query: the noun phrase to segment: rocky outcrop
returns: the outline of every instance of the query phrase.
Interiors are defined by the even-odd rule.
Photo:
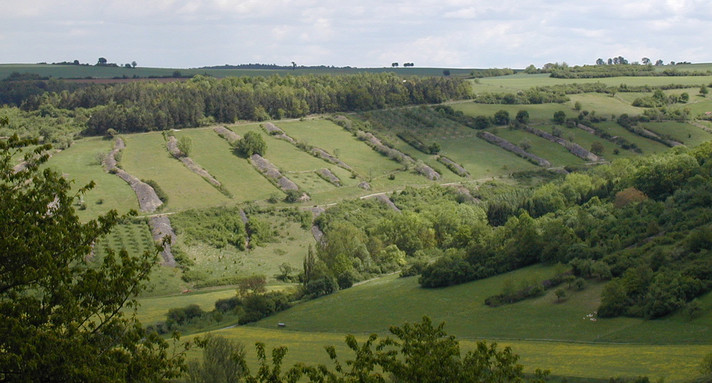
[[[232,131],[224,127],[215,127],[213,130],[224,139],[230,143],[231,144],[235,143],[236,142],[241,139],[241,136],[240,136]]]
[[[445,156],[441,155],[436,159],[445,165],[449,169],[456,174],[461,177],[466,177],[470,175],[468,171],[464,167]]]
[[[342,186],[341,180],[327,168],[323,168],[315,171],[321,178],[330,183],[338,187]]]
[[[272,182],[276,184],[282,191],[297,190],[300,188],[295,183],[283,175],[281,173],[277,167],[267,160],[258,154],[253,154],[250,158],[252,165],[261,173]]]
[[[163,242],[163,249],[161,253],[163,260],[162,264],[166,266],[175,267],[176,263],[175,259],[171,251],[171,246],[176,243],[176,235],[172,228],[169,217],[165,215],[151,217],[149,220],[149,224],[151,228],[152,235],[154,242],[162,242],[166,237],[170,238],[170,242]]]
[[[416,171],[431,180],[438,180],[442,177],[439,173],[426,164],[416,161],[411,157],[406,154],[388,146],[382,143],[382,141],[371,133],[362,131],[358,131],[357,137],[378,152],[398,162],[408,166],[413,166]]]

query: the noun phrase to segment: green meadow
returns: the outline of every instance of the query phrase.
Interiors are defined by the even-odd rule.
[[[464,166],[471,176],[459,177],[436,160],[436,156],[419,151],[383,127],[373,130],[397,149],[437,170],[444,178],[433,182],[379,153],[324,116],[311,116],[298,120],[272,121],[297,141],[322,148],[349,165],[353,172],[315,157],[295,145],[265,133],[259,123],[243,121],[225,126],[243,137],[247,131],[258,132],[267,144],[266,158],[311,196],[310,202],[289,204],[282,200],[286,196],[216,134],[211,126],[172,132],[177,138],[188,137],[192,140],[191,158],[222,183],[225,194],[186,167],[167,152],[161,132],[121,135],[126,144],[119,165],[137,178],[155,181],[169,200],[158,213],[168,213],[179,236],[173,246],[184,262],[181,268],[157,267],[152,274],[149,290],[141,294],[138,316],[145,325],[163,321],[169,309],[194,304],[209,312],[217,300],[235,296],[235,281],[248,275],[265,275],[270,289],[289,289],[295,286],[275,280],[282,264],[290,265],[298,274],[310,246],[317,244],[308,226],[294,218],[298,213],[377,193],[431,185],[501,178],[514,184],[511,173],[541,169],[531,163],[477,137],[477,131],[445,117],[434,126],[404,126],[407,131],[427,145],[438,143],[441,154]],[[216,330],[217,334],[245,343],[251,367],[256,365],[253,342],[289,347],[285,365],[303,361],[313,364],[330,362],[323,346],[334,345],[343,359],[351,356],[343,343],[345,334],[356,334],[361,341],[370,333],[387,336],[389,326],[420,320],[424,314],[446,325],[446,331],[460,339],[463,350],[473,349],[477,340],[484,339],[514,348],[528,372],[538,367],[550,369],[555,376],[586,379],[646,375],[652,379],[678,383],[694,376],[702,356],[712,351],[712,294],[699,299],[703,313],[692,320],[681,313],[654,320],[620,318],[594,320],[604,282],[589,281],[583,290],[565,288],[566,298],[559,300],[551,290],[535,298],[495,308],[484,305],[485,298],[500,293],[505,286],[549,279],[557,269],[552,266],[533,266],[491,278],[440,289],[420,289],[416,277],[383,276],[324,297],[295,304],[292,308],[252,324]],[[620,114],[641,115],[645,109],[631,106],[634,99],[650,93],[616,93],[614,97],[604,94],[574,94],[563,104],[519,105],[487,105],[458,100],[446,104],[468,116],[492,116],[499,110],[507,110],[512,120],[519,110],[528,111],[531,125],[550,133],[559,128],[563,137],[588,149],[601,142],[604,159],[633,158],[640,155],[585,131],[553,124],[553,113],[563,110],[568,118],[577,118],[576,103],[606,119],[594,126],[637,145],[644,155],[666,151],[669,147],[626,130],[614,121]],[[111,150],[112,141],[97,137],[77,139],[68,149],[53,155],[48,165],[74,180],[75,189],[92,181],[97,185],[74,206],[83,221],[115,209],[122,213],[139,207],[134,193],[123,180],[104,171],[99,160]],[[712,82],[712,76],[638,77],[561,80],[542,75],[517,75],[471,80],[474,92],[515,92],[535,86],[599,82],[609,85],[653,85],[682,84],[687,88],[668,90],[666,94],[690,93],[690,101],[669,108],[688,108],[692,117],[712,111],[712,98],[698,96],[699,85]],[[267,225],[272,238],[242,251],[233,245],[215,247],[189,237],[184,228],[191,224],[191,210],[211,208],[232,215],[241,208]],[[561,146],[522,130],[493,126],[487,130],[517,145],[527,143],[529,151],[552,162],[552,167],[577,166],[586,163]],[[154,249],[147,223],[136,218],[123,222],[95,245],[95,256],[101,257],[107,248],[125,248],[133,254]],[[134,69],[37,65],[29,67],[51,77],[94,77],[170,75],[173,69],[138,68]],[[712,123],[700,120],[692,122],[645,122],[638,125],[691,147],[710,140]],[[382,122],[401,121],[403,110],[370,112]],[[380,68],[398,73],[443,75],[434,68],[402,69]],[[335,186],[318,176],[316,170],[327,168],[341,179],[342,186]],[[24,66],[0,65],[0,75],[14,71]],[[219,74],[264,75],[264,71],[225,72]],[[215,72],[219,70],[180,70],[182,74]],[[368,112],[345,116],[368,120]],[[357,186],[364,181],[370,183],[370,191]],[[200,352],[191,349],[189,358],[197,358]],[[287,74],[308,73],[299,68]]]
[[[130,174],[142,180],[154,180],[168,196],[168,201],[163,211],[176,211],[194,208],[200,208],[225,205],[231,203],[229,199],[201,177],[187,169],[182,163],[171,156],[166,149],[165,141],[161,133],[156,132],[122,136],[127,147],[122,151],[121,167]]]
[[[83,203],[77,202],[75,209],[82,220],[94,218],[113,209],[121,213],[125,213],[132,209],[138,210],[138,202],[134,193],[128,184],[115,175],[105,172],[101,164],[102,156],[108,155],[113,146],[112,141],[105,140],[98,137],[79,139],[67,149],[53,155],[48,164],[53,168],[64,174],[67,179],[73,180],[73,186],[75,190],[88,184],[92,181],[96,184],[93,189],[81,197]]]

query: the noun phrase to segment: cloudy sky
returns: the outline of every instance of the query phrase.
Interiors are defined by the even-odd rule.
[[[370,67],[388,66],[393,62],[411,62],[420,67],[505,67],[522,68],[530,64],[540,66],[548,62],[566,62],[570,64],[592,64],[597,59],[622,55],[633,62],[644,57],[669,61],[712,62],[712,0],[392,0],[57,0],[0,0],[0,63],[25,63],[71,61],[75,59],[94,64],[99,56],[120,64],[137,61],[140,66],[185,68],[224,64],[265,63]]]

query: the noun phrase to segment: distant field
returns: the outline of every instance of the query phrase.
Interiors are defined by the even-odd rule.
[[[318,68],[276,69],[208,69],[186,68],[156,68],[138,67],[134,68],[89,66],[34,64],[0,64],[0,79],[4,79],[14,72],[23,73],[34,73],[44,77],[49,77],[71,79],[98,78],[107,78],[122,77],[131,78],[135,76],[144,78],[149,77],[171,77],[175,72],[179,72],[181,76],[208,75],[215,77],[250,76],[291,75],[310,74],[352,74],[366,72],[374,73],[393,72],[401,75],[414,76],[443,76],[443,68],[393,68],[389,67],[377,68],[332,68],[328,67]],[[469,76],[473,69],[449,69],[452,76]]]
[[[479,79],[478,83],[473,80],[473,89],[477,92],[480,86],[487,91],[492,91],[496,88],[500,88],[500,92],[509,92],[528,89],[534,86],[546,86],[563,84],[584,83],[602,83],[609,86],[617,86],[623,84],[631,86],[638,86],[647,85],[654,86],[672,84],[680,84],[694,86],[699,86],[703,84],[709,85],[712,81],[712,76],[677,76],[673,77],[663,76],[621,77],[598,78],[582,79],[560,79],[549,77],[549,74],[528,74],[520,73],[514,75]]]
[[[546,104],[526,105],[485,104],[480,104],[472,102],[462,102],[458,103],[450,104],[454,109],[473,116],[482,115],[490,117],[500,110],[504,110],[508,112],[512,120],[520,110],[526,110],[529,114],[531,121],[551,121],[555,112],[559,111],[564,111],[568,117],[574,117],[578,116],[578,111],[573,110],[572,106],[565,104],[560,104],[550,103]]]

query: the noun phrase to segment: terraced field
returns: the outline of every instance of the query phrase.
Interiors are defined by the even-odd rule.
[[[132,209],[138,210],[138,202],[134,193],[127,183],[116,176],[105,172],[100,163],[102,156],[108,154],[112,147],[112,142],[97,137],[80,139],[64,151],[54,154],[48,163],[50,167],[65,175],[69,179],[73,180],[73,186],[75,190],[86,185],[91,181],[95,181],[95,188],[83,196],[83,204],[78,203],[75,207],[81,219],[86,220],[107,212],[112,209],[125,213]]]
[[[156,181],[168,197],[168,201],[163,211],[172,211],[225,205],[231,203],[229,199],[201,177],[187,169],[182,163],[171,156],[166,149],[165,141],[161,133],[156,132],[123,136],[127,147],[123,152],[120,164],[128,173],[140,179]],[[229,153],[225,157],[229,158]]]

